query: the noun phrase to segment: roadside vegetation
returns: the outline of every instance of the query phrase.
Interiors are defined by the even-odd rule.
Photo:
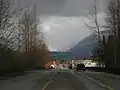
[[[18,8],[13,7],[15,6],[13,0],[0,0],[0,71],[15,71],[28,69],[43,68],[44,68],[44,65],[48,62],[49,58],[49,51],[47,46],[44,41],[44,36],[41,30],[40,24],[39,17],[37,17],[35,7],[32,8],[34,9],[28,8],[20,8],[18,5]]]
[[[92,26],[87,25],[88,28],[93,30],[96,34],[98,36],[97,41],[98,39],[98,45],[93,50],[93,54],[92,58],[98,62],[104,64],[106,69],[107,67],[109,71],[110,70],[111,70],[115,72],[120,72],[120,0],[107,0],[107,3],[106,16],[104,17],[106,22],[106,25],[102,26],[101,27],[98,23],[97,8],[96,0],[95,0],[95,4],[92,10],[92,15],[93,19],[91,19],[95,24],[95,26],[90,27]],[[102,30],[99,30],[104,28],[105,29],[109,36],[105,36],[105,35],[102,36],[100,32]]]

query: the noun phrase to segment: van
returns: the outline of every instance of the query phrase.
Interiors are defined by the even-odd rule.
[[[83,64],[77,64],[76,69],[76,71],[82,70],[85,71],[86,69],[85,70],[85,65]]]

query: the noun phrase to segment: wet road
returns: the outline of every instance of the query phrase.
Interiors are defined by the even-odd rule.
[[[5,80],[0,80],[0,90],[120,90],[120,76],[104,73],[97,72],[93,72],[89,71],[83,72],[84,71],[77,72],[74,70],[69,70],[65,69],[63,70],[57,69],[59,70],[42,71],[39,70],[35,71],[30,71],[29,74],[23,75],[25,76],[20,76],[13,78],[12,78]]]

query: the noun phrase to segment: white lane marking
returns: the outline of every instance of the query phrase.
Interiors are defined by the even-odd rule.
[[[69,70],[71,73],[75,75],[75,73],[73,71]]]
[[[89,73],[95,73],[99,74],[99,73],[106,76],[112,77],[118,79],[120,79],[120,75],[113,74],[111,73],[99,72],[94,72],[89,70],[85,70]]]
[[[118,79],[120,79],[120,76],[118,75],[113,74],[109,73],[107,73],[103,72],[102,74],[106,76],[108,76]]]
[[[80,74],[84,76],[88,79],[94,82],[99,84],[99,85],[108,89],[109,90],[115,90],[109,86],[102,83],[98,81],[97,80],[90,77],[85,74],[79,72]]]

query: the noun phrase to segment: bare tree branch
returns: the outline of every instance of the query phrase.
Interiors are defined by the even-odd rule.
[[[98,39],[99,47],[102,49],[102,44],[101,44],[101,35],[100,35],[100,28],[101,26],[98,23],[97,1],[95,0],[95,2],[93,8],[89,11],[90,16],[88,17],[93,22],[94,25],[88,25],[85,21],[84,19],[84,22],[87,28],[95,32],[98,36],[99,39]],[[95,26],[94,26],[95,25]]]

